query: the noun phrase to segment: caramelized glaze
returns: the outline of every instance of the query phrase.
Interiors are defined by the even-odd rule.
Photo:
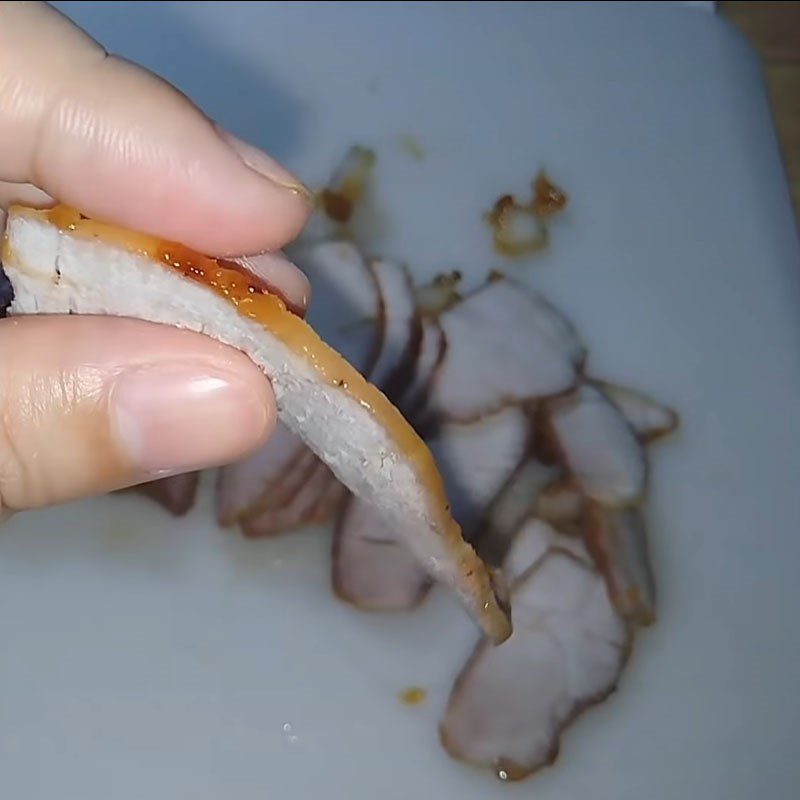
[[[483,601],[479,612],[496,638],[505,639],[511,632],[505,612],[497,605],[489,575],[473,550],[463,542],[460,529],[451,516],[442,478],[431,453],[423,441],[387,397],[322,340],[305,321],[289,311],[281,299],[258,285],[248,272],[234,263],[205,256],[181,245],[86,218],[74,209],[62,205],[43,211],[16,207],[11,213],[45,220],[69,235],[102,242],[148,258],[209,289],[233,305],[241,315],[256,322],[314,368],[321,380],[350,397],[368,411],[385,430],[411,465],[420,481],[429,491],[433,500],[429,509],[463,576],[468,576],[473,596]]]
[[[551,215],[560,211],[566,207],[568,200],[567,196],[564,191],[554,184],[544,172],[540,172],[535,179],[533,187],[533,198],[531,206],[534,213],[541,217]]]

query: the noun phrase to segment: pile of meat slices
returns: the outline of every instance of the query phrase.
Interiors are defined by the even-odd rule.
[[[540,294],[514,278],[493,271],[482,284],[465,290],[459,274],[444,274],[426,286],[416,285],[406,267],[390,260],[367,259],[356,244],[332,227],[322,237],[302,241],[291,255],[309,278],[315,298],[307,319],[319,334],[393,401],[429,445],[445,481],[454,516],[483,559],[497,569],[509,586],[514,634],[501,646],[480,640],[455,681],[439,730],[443,746],[453,758],[491,769],[503,780],[518,780],[555,761],[563,728],[616,689],[637,628],[655,622],[655,590],[647,543],[645,502],[648,479],[647,447],[676,429],[678,414],[638,391],[594,378],[587,366],[587,349],[571,322]],[[350,496],[329,470],[290,430],[281,426],[264,449],[220,471],[216,491],[216,515],[221,526],[237,526],[247,538],[273,537],[315,524],[334,525],[331,572],[333,592],[343,601],[371,612],[412,610],[431,592],[430,579],[396,533],[373,508]],[[190,509],[198,481],[196,475],[173,477],[145,487],[149,495],[178,515]]]

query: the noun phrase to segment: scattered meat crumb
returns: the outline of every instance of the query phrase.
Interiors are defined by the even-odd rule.
[[[545,248],[548,242],[548,230],[545,223],[547,219],[560,212],[567,206],[568,200],[567,194],[549,178],[544,171],[540,171],[533,182],[531,200],[527,203],[518,202],[512,194],[506,194],[499,197],[485,219],[493,231],[494,250],[505,257],[514,258],[533,254]]]
[[[420,687],[409,687],[400,692],[399,697],[403,704],[409,706],[415,706],[421,704],[425,699],[427,694],[426,690]]]

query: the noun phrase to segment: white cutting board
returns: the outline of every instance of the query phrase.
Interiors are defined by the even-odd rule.
[[[552,249],[526,268],[530,278],[572,317],[589,343],[594,372],[643,388],[679,408],[685,421],[680,436],[655,450],[650,536],[659,590],[660,621],[639,642],[618,696],[579,721],[565,739],[558,765],[513,787],[448,760],[437,743],[436,724],[453,676],[471,646],[475,630],[451,599],[439,593],[418,613],[394,619],[366,617],[333,600],[328,587],[328,536],[319,532],[252,544],[213,528],[208,494],[190,517],[178,522],[134,497],[103,499],[16,518],[0,535],[0,794],[4,799],[169,800],[495,798],[625,800],[794,798],[800,785],[798,673],[800,666],[800,484],[800,358],[800,250],[755,58],[740,38],[710,13],[668,5],[393,4],[59,3],[111,49],[143,62],[177,83],[225,125],[267,147],[315,185],[354,140],[377,147],[380,194],[387,214],[383,251],[410,261],[420,276],[457,265],[474,281],[498,262],[480,215],[500,192],[522,192],[543,164],[572,196],[569,212],[553,231]],[[396,692],[412,684],[427,688],[427,702],[411,709],[399,703]],[[395,144],[402,133],[417,137],[428,157],[418,164]]]

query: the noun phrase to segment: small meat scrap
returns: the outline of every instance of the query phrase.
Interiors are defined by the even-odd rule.
[[[536,253],[545,247],[549,241],[546,227],[533,212],[531,206],[518,203],[512,195],[503,195],[498,200],[485,218],[492,229],[495,250],[503,256],[515,258]]]
[[[486,220],[493,232],[495,250],[503,256],[514,258],[535,254],[548,245],[549,237],[545,220],[561,211],[567,206],[568,196],[541,170],[533,182],[531,200],[527,203],[518,202],[513,195],[507,194],[498,198],[490,212],[486,216]]]
[[[375,162],[375,154],[373,150],[360,145],[354,145],[348,151],[341,163],[334,172],[328,185],[320,193],[320,202],[325,213],[328,217],[338,223],[345,224],[349,222],[365,191]]]
[[[564,209],[568,202],[568,198],[564,191],[552,182],[545,172],[541,171],[536,177],[533,185],[534,193],[531,208],[534,214],[540,217],[550,216]]]

